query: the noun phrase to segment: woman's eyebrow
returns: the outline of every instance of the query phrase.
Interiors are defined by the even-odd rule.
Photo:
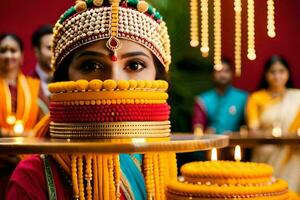
[[[100,52],[94,51],[83,51],[74,56],[77,58],[83,57],[86,56],[102,57],[108,56],[105,54]]]
[[[139,51],[134,51],[136,52],[129,52],[122,55],[121,58],[125,58],[137,56],[144,56],[148,58],[149,58],[151,57],[143,52]]]

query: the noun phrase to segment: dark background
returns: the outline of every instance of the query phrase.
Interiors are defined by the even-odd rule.
[[[190,120],[193,107],[193,99],[196,94],[211,87],[210,76],[210,70],[212,66],[212,50],[209,57],[205,59],[201,57],[199,48],[190,48],[189,43],[189,0],[152,0],[152,4],[160,11],[168,25],[172,43],[172,55],[171,78],[172,86],[171,95],[173,131],[190,131]],[[266,8],[266,0],[255,0],[255,29],[257,58],[254,62],[246,59],[246,36],[247,32],[246,27],[246,1],[242,1],[243,5],[242,13],[243,17],[242,26],[243,26],[242,63],[243,67],[242,76],[235,78],[234,85],[249,92],[254,91],[261,77],[261,73],[265,60],[274,54],[283,55],[288,61],[292,67],[292,77],[296,87],[300,87],[300,80],[299,76],[300,72],[299,62],[300,30],[300,0],[293,0],[275,1],[276,38],[272,39],[267,37],[266,22],[267,17]],[[33,69],[35,65],[34,53],[30,41],[32,32],[38,27],[46,23],[50,23],[54,24],[61,14],[68,8],[74,4],[75,0],[32,0],[28,1],[12,0],[1,0],[0,7],[0,33],[11,32],[18,34],[24,40],[25,46],[25,62],[22,70],[26,73]],[[222,0],[222,47],[223,55],[233,60],[234,44],[234,19],[233,0]],[[212,20],[212,9],[210,9],[210,20]],[[210,22],[210,29],[214,25]],[[211,36],[214,34],[210,32]]]

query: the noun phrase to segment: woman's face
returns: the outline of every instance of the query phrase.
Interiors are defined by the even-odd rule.
[[[279,62],[277,62],[273,64],[267,72],[266,74],[266,78],[268,83],[270,87],[275,88],[281,87],[285,87],[286,84],[289,78],[289,73],[286,67]]]
[[[106,40],[101,40],[84,46],[75,51],[74,55],[68,70],[69,79],[75,81],[81,79],[89,80],[96,79],[104,80],[108,79],[121,80],[127,80],[131,79],[140,80],[155,80],[156,74],[156,70],[153,57],[151,51],[141,45],[131,41],[125,40],[120,40],[122,46],[117,52],[117,61],[112,61],[111,58],[112,53],[106,46]]]
[[[0,43],[0,71],[3,73],[8,73],[14,70],[18,70],[21,65],[22,65],[23,59],[23,55],[19,45],[12,37],[8,36],[9,37],[5,37]]]

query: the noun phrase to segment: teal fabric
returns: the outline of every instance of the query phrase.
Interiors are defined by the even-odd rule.
[[[120,161],[121,169],[122,173],[127,180],[130,185],[133,194],[135,198],[135,200],[145,200],[147,199],[145,183],[144,177],[142,173],[133,160],[130,155],[126,154],[121,154],[120,157]],[[142,161],[142,155],[138,154],[135,154],[131,156],[134,156],[139,162],[141,167]]]
[[[244,112],[248,94],[243,91],[233,87],[229,87],[223,95],[219,95],[215,89],[211,90],[199,95],[198,99],[202,104],[206,113],[208,122],[208,127],[213,128],[217,134],[223,134],[227,132],[239,131],[241,125],[244,121]]]

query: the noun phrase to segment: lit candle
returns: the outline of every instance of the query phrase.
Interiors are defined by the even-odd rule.
[[[203,130],[201,127],[196,127],[194,130],[194,135],[197,136],[203,136],[204,135]]]
[[[272,131],[272,135],[275,137],[281,137],[282,133],[282,131],[280,127],[278,126],[277,126],[273,128]]]
[[[240,145],[237,145],[235,148],[234,155],[234,159],[237,161],[241,161],[241,149]]]
[[[13,115],[11,115],[6,118],[6,123],[10,125],[11,125],[15,124],[16,120],[16,117]]]
[[[217,161],[217,149],[215,148],[213,148],[211,152],[211,160],[213,161]]]
[[[21,120],[17,120],[14,126],[14,131],[16,134],[20,134],[23,133],[24,129],[23,122]]]
[[[298,128],[297,130],[297,134],[300,138],[300,128]]]

